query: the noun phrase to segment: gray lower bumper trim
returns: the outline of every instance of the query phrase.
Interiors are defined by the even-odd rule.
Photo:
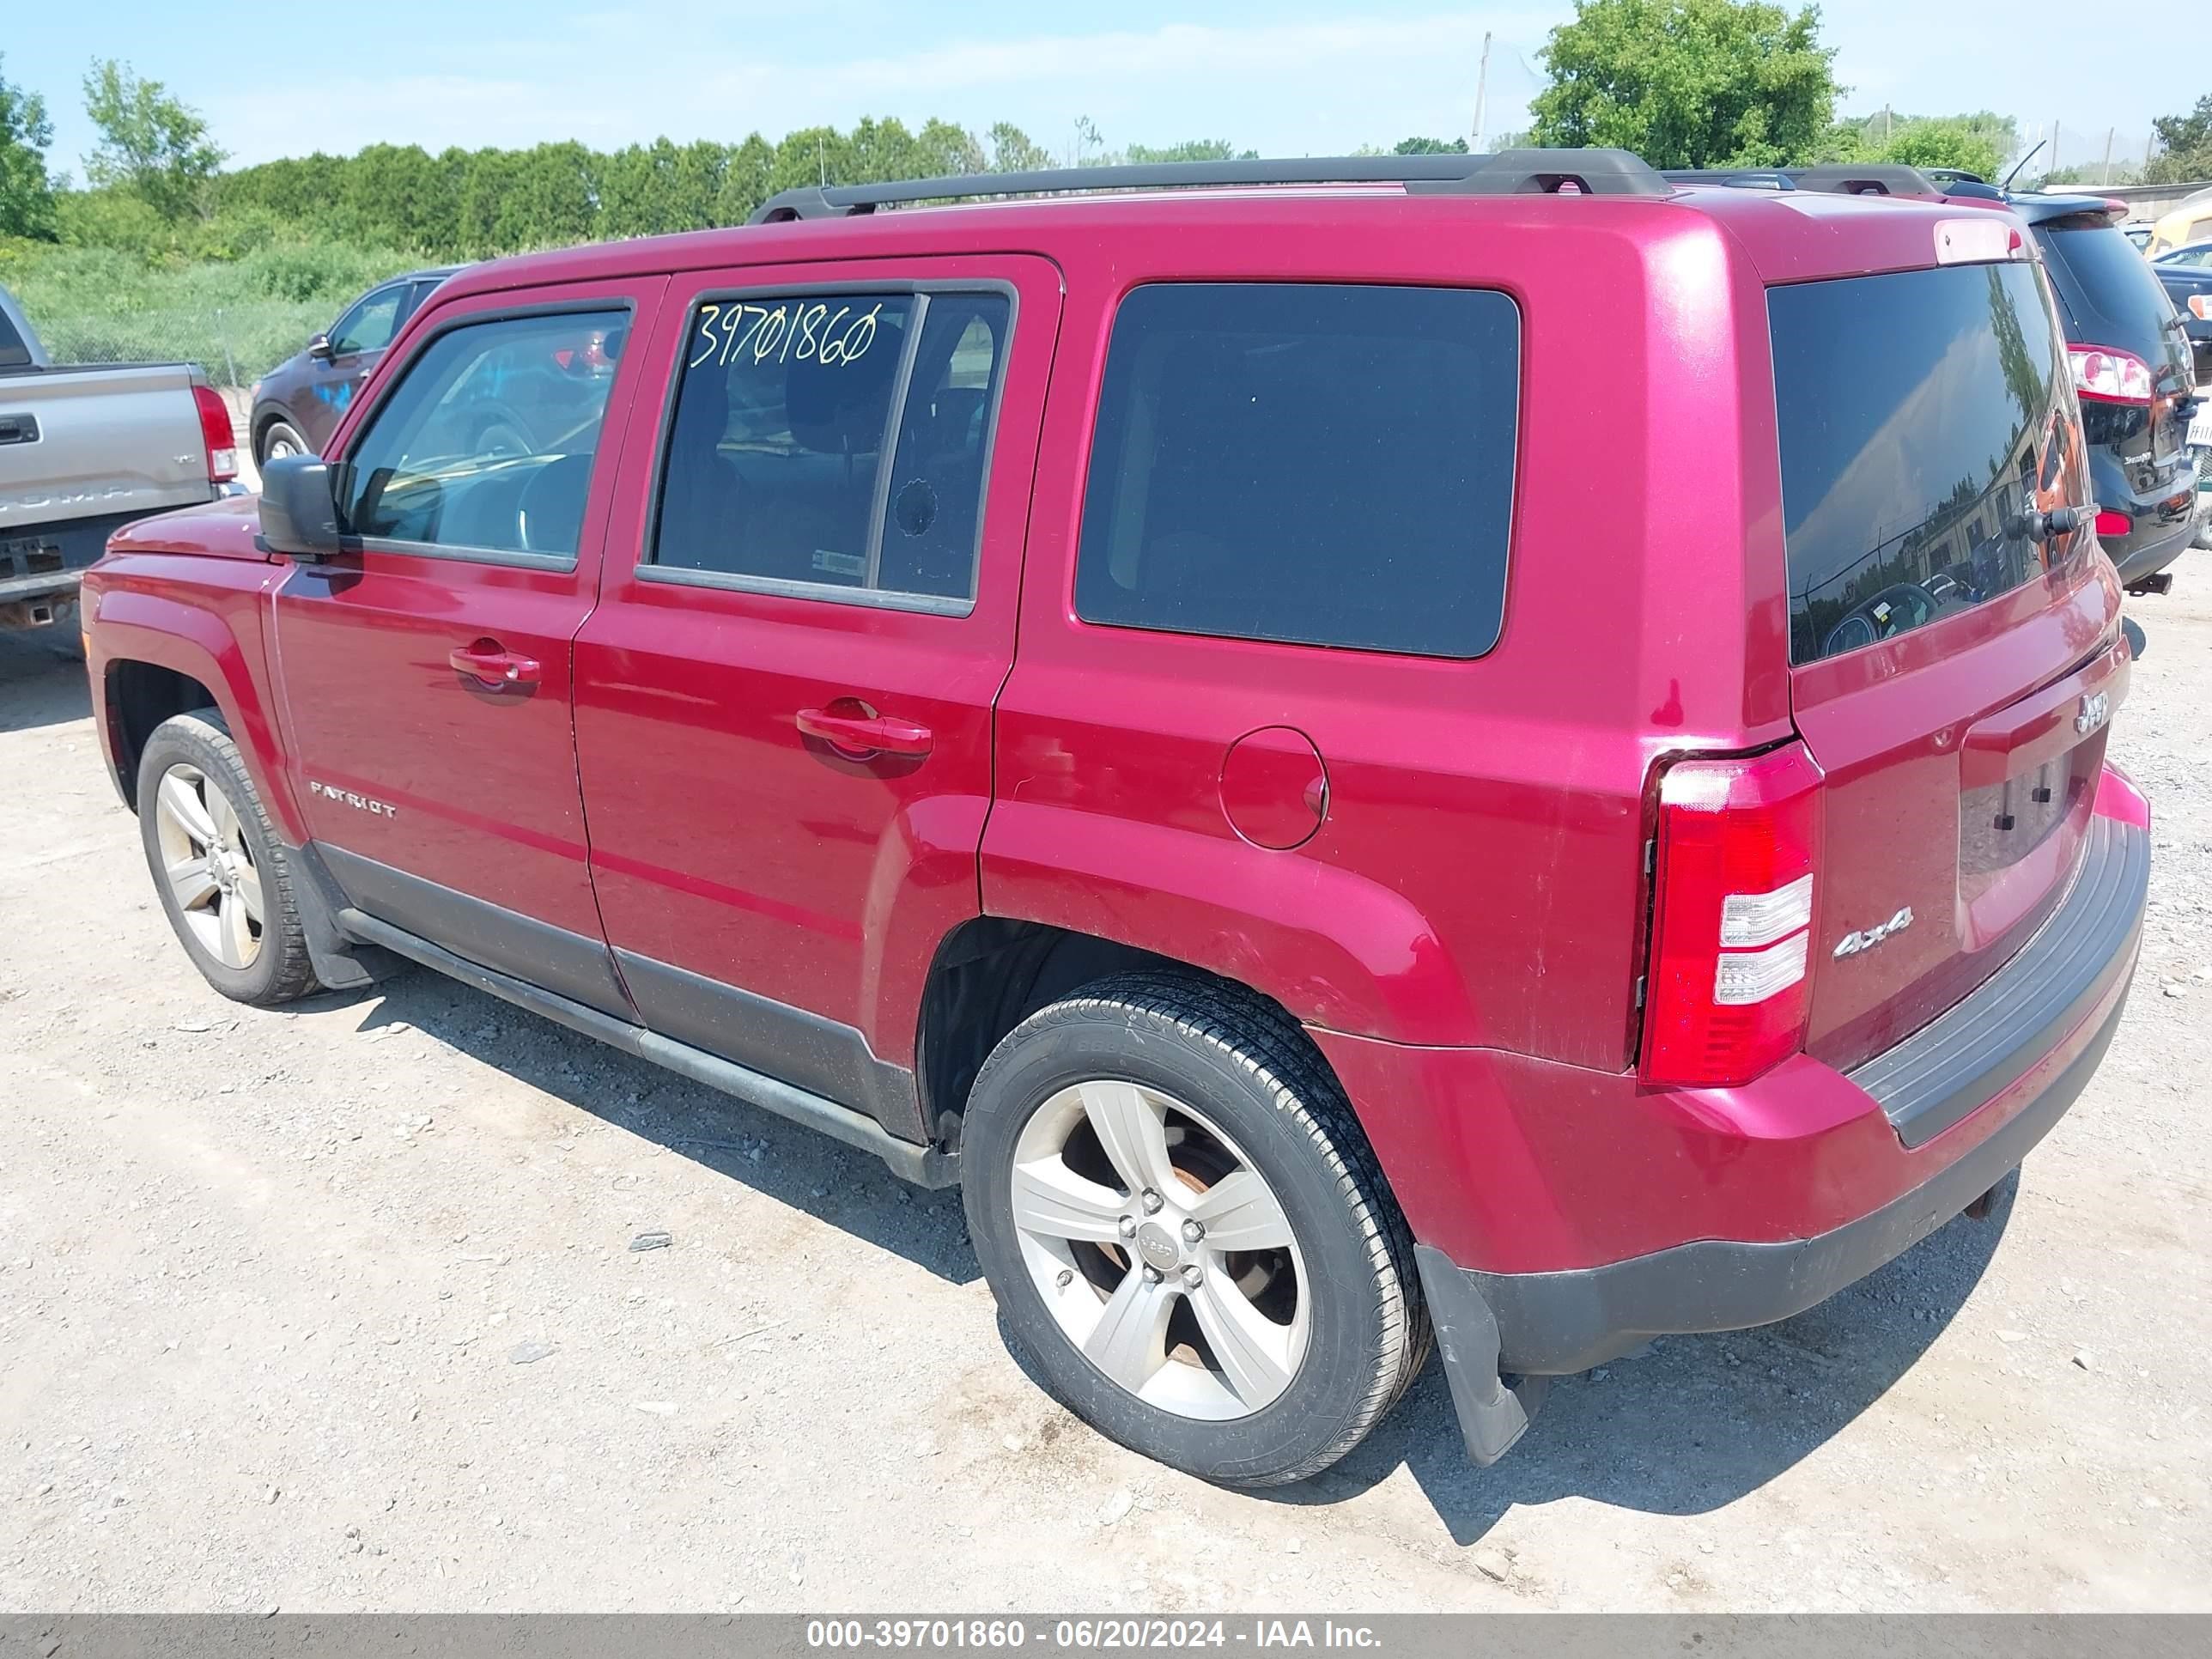
[[[1510,1373],[1572,1374],[1617,1357],[1650,1335],[1734,1330],[1779,1321],[1810,1307],[1899,1255],[2000,1182],[2057,1123],[2087,1085],[2112,1039],[2125,1000],[2124,994],[2092,1042],[2047,1090],[1984,1141],[1919,1187],[1864,1217],[1814,1237],[1769,1243],[1705,1239],[1595,1268],[1510,1275],[1455,1269],[1494,1317],[1498,1333],[1497,1366]]]
[[[2092,819],[2079,869],[2063,902],[2029,941],[1970,995],[1907,1039],[1849,1073],[1850,1079],[1881,1103],[1905,1147],[1917,1147],[1954,1126],[2021,1076],[2069,1031],[2126,967],[2129,949],[2145,908],[2150,867],[2150,837],[2140,830],[2102,817]]]

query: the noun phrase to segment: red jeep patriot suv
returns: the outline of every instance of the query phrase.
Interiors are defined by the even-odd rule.
[[[1439,1346],[1471,1453],[1487,1462],[1522,1431],[1544,1386],[1660,1334],[1732,1329],[1790,1316],[1895,1255],[2004,1180],[2080,1092],[2111,1041],[2135,963],[2149,866],[2147,804],[2103,756],[2130,668],[2114,570],[2097,543],[2067,352],[2033,240],[2002,212],[1672,184],[1617,151],[1046,173],[791,192],[744,228],[512,258],[457,274],[412,317],[327,448],[270,465],[264,495],[132,526],[86,581],[89,665],[105,750],[181,941],[218,991],[255,1005],[366,983],[398,957],[429,966],[963,1193],[974,1245],[1010,1328],[1068,1406],[1124,1443],[1216,1480],[1258,1486],[1313,1474],[1360,1441]],[[876,209],[1012,192],[1049,199]]]

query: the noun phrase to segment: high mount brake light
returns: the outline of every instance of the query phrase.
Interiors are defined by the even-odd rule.
[[[1639,1073],[1647,1082],[1689,1086],[1727,1086],[1747,1082],[1800,1048],[1809,1003],[1809,945],[1815,916],[1821,772],[1802,744],[1793,744],[1757,757],[1677,762],[1662,777],[1654,877],[1655,908]]]
[[[1972,218],[1948,218],[1938,221],[1935,228],[1936,254],[1938,264],[1985,263],[2031,257],[2019,229],[2001,217],[1978,215]]]

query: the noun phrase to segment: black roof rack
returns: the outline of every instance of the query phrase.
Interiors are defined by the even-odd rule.
[[[1946,192],[1918,169],[1896,163],[1827,163],[1802,168],[1664,169],[1660,176],[1671,183],[1719,185],[1726,187],[1908,197],[1938,197]]]
[[[1589,195],[1665,196],[1670,188],[1656,172],[1627,151],[1601,149],[1515,149],[1480,157],[1450,155],[1201,161],[1108,166],[957,175],[874,184],[806,186],[781,191],[753,212],[750,224],[869,215],[879,208],[915,203],[1061,193],[1274,185],[1396,183],[1421,193],[1495,194],[1558,193],[1568,184]]]

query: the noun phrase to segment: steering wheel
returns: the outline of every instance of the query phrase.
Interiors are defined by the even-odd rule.
[[[517,542],[526,551],[572,556],[577,550],[588,492],[592,456],[588,453],[562,456],[539,467],[523,489],[516,504]]]

